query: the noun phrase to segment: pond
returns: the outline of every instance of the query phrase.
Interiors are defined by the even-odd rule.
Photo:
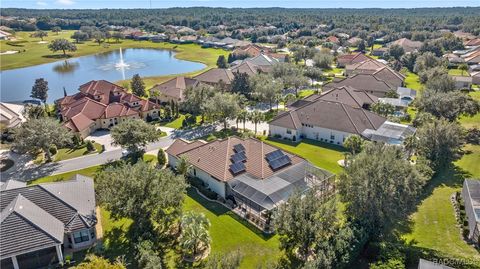
[[[91,80],[106,80],[112,82],[124,79],[130,79],[133,75],[138,73],[141,77],[165,75],[184,73],[191,72],[203,69],[205,65],[200,63],[176,59],[175,52],[168,50],[133,48],[120,50],[68,59],[51,63],[3,71],[0,72],[1,86],[1,90],[0,101],[19,101],[30,99],[30,95],[35,79],[39,78],[43,78],[48,81],[49,89],[47,102],[51,103],[57,99],[63,97],[63,89],[64,87],[69,95],[76,93],[79,86]]]

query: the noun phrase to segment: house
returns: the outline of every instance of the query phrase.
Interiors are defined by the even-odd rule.
[[[455,269],[453,268],[440,263],[428,261],[428,260],[421,259],[419,260],[418,269]]]
[[[459,90],[464,89],[470,89],[472,84],[472,77],[468,76],[452,76],[453,81],[454,79],[455,84],[455,88]]]
[[[383,57],[384,55],[388,50],[389,49],[385,47],[381,47],[379,48],[374,48],[371,53],[372,56]]]
[[[104,80],[93,80],[80,86],[78,93],[54,101],[58,107],[58,114],[62,120],[65,127],[84,138],[92,132],[99,129],[108,129],[129,118],[134,119],[141,119],[145,120],[158,118],[160,107],[154,103],[127,92],[127,90],[120,86]]]
[[[335,102],[339,102],[346,105],[357,108],[363,108],[368,110],[372,104],[377,102],[379,98],[364,91],[358,90],[354,88],[347,86],[342,86],[344,87],[336,88],[332,89],[321,94],[318,98],[322,100]]]
[[[0,102],[0,124],[2,125],[2,129],[5,128],[14,128],[26,121],[25,116],[24,118],[23,114],[25,110],[25,106],[21,104],[8,103],[4,102]]]
[[[226,85],[229,86],[231,83],[234,77],[233,72],[229,69],[217,68],[213,68],[211,69],[206,71],[192,78],[194,79],[199,81],[199,82],[215,86],[222,82]]]
[[[309,189],[315,184],[325,184],[326,195],[333,195],[334,189],[331,184],[332,174],[315,167],[306,160],[298,156],[253,138],[244,139],[233,136],[225,139],[208,142],[198,141],[190,142],[178,139],[166,150],[169,165],[173,168],[177,167],[179,158],[186,158],[192,167],[189,171],[189,175],[200,180],[204,185],[223,199],[229,200],[234,205],[234,212],[248,219],[255,219],[256,226],[266,231],[271,231],[270,212],[279,205],[287,201],[291,194],[296,191],[303,192]]]
[[[472,51],[467,53],[463,55],[462,56],[467,64],[472,65],[476,64],[480,64],[480,47],[476,48],[478,49],[472,50]]]
[[[45,268],[50,265],[54,265],[64,260],[64,251],[77,251],[91,246],[95,243],[97,238],[95,226],[97,224],[95,196],[93,179],[77,174],[67,181],[27,186],[24,182],[7,182],[2,184],[0,192],[1,219],[0,242],[0,250],[1,268]]]
[[[355,47],[359,45],[359,44],[364,40],[358,37],[353,37],[349,39],[348,38],[347,42],[349,46]]]
[[[448,62],[450,67],[454,67],[459,65],[460,64],[465,63],[465,60],[461,57],[453,53],[449,53],[444,55],[443,54],[443,58],[447,59]]]
[[[480,46],[480,38],[476,38],[474,39],[469,40],[465,42],[464,41],[464,46],[467,47],[475,47]]]
[[[267,73],[271,71],[272,71],[274,65],[280,63],[281,61],[276,58],[270,56],[262,53],[257,56],[249,58],[247,58],[243,60],[236,61],[232,63],[232,66],[237,66],[247,62],[254,66],[263,72]]]
[[[171,79],[165,82],[158,84],[154,86],[149,90],[151,99],[156,99],[163,103],[167,103],[171,101],[179,102],[183,102],[185,97],[185,90],[189,87],[195,87],[199,84],[198,80],[193,79],[182,76],[180,76]],[[156,91],[158,95],[155,94]]]
[[[339,38],[338,38],[335,36],[331,36],[327,37],[325,41],[328,42],[336,44],[339,44],[340,42]]]
[[[263,53],[268,53],[272,52],[270,48],[260,46],[256,44],[250,44],[244,47],[236,48],[233,52],[234,55],[247,55],[250,57],[255,57]]]
[[[341,55],[337,57],[337,66],[342,68],[346,66],[346,65],[358,63],[363,62],[367,60],[370,60],[371,58],[362,53],[358,52],[358,53],[351,54],[347,54]]]
[[[280,138],[288,139],[295,141],[305,138],[322,141],[334,144],[342,145],[346,138],[353,134],[360,135],[367,129],[377,130],[385,123],[386,118],[359,107],[354,107],[335,101],[327,101],[319,98],[315,100],[297,108],[288,111],[273,118],[269,123],[269,135]]]
[[[249,61],[244,61],[240,64],[236,65],[230,69],[233,73],[237,72],[242,73],[244,73],[250,76],[257,74],[261,72],[266,72],[270,71],[268,67],[263,66],[258,66]]]
[[[480,71],[478,71],[470,73],[470,75],[472,79],[472,84],[480,85]]]
[[[346,75],[349,76],[357,74],[372,74],[377,78],[382,80],[396,87],[402,87],[405,79],[404,75],[394,70],[387,65],[377,60],[371,59],[360,63],[350,64],[346,66]]]
[[[405,53],[408,53],[417,51],[422,47],[423,43],[419,41],[413,41],[407,38],[403,38],[399,39],[390,43],[389,46],[389,47],[393,45],[397,45],[403,48]]]
[[[477,244],[480,242],[480,183],[480,179],[464,179],[461,195],[464,202],[466,215],[468,220],[468,229],[469,231],[468,238]]]
[[[325,90],[329,90],[333,88],[337,88],[345,86],[351,87],[368,93],[374,95],[378,97],[385,97],[386,94],[393,91],[396,91],[398,86],[392,85],[391,82],[387,82],[381,78],[386,79],[382,75],[374,74],[355,74],[355,75],[339,80],[335,80],[327,84],[322,88]]]

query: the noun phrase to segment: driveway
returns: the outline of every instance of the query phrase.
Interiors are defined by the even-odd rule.
[[[19,159],[12,168],[7,171],[1,173],[0,180],[5,181],[12,179],[27,181],[46,176],[58,174],[87,168],[93,166],[105,164],[112,161],[119,160],[122,156],[122,148],[110,148],[110,150],[97,154],[93,154],[73,159],[39,165],[32,164],[26,153],[22,155],[9,152],[1,153],[12,155],[12,159]],[[181,138],[191,140],[204,136],[220,128],[218,125],[209,125],[187,130],[164,130],[163,126],[161,130],[171,134],[161,138],[156,142],[148,144],[146,148],[146,152],[156,152],[161,148],[165,149],[171,145],[176,138]],[[109,143],[104,133],[103,135],[97,135],[102,138],[105,143]]]

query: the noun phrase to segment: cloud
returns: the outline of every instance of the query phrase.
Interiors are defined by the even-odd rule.
[[[36,4],[40,6],[47,6],[47,3],[42,1],[37,1]]]
[[[57,0],[56,3],[56,4],[63,5],[73,5],[75,2],[72,0]]]

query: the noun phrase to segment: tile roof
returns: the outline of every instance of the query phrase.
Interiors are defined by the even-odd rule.
[[[12,180],[8,180],[5,182],[0,182],[0,191],[1,191],[18,188],[25,187],[26,185],[26,183],[21,181],[14,180],[10,179]]]
[[[402,39],[399,39],[390,43],[390,45],[397,45],[401,46],[404,50],[406,52],[411,52],[420,49],[423,44],[422,42],[418,41],[413,41],[409,39],[405,38],[400,38]]]
[[[110,95],[115,92],[125,92],[126,90],[122,87],[105,80],[93,80],[89,82],[84,84],[79,87],[79,91],[87,95],[94,96],[101,95],[101,102],[108,105],[109,101]]]
[[[150,89],[150,92],[157,91],[164,95],[183,101],[184,97],[184,91],[189,87],[194,87],[199,83],[198,80],[193,79],[182,76],[178,76],[162,83],[157,84]]]
[[[306,124],[324,128],[334,130],[360,135],[365,129],[378,129],[387,119],[376,114],[361,108],[356,108],[337,102],[323,100],[319,98],[316,100],[296,109],[283,114],[279,115],[269,122],[270,125],[278,126],[287,128],[296,129],[302,124]]]
[[[0,243],[0,255],[2,259],[16,254],[17,253],[24,252],[38,248],[43,248],[63,243],[64,231],[64,227],[63,223],[35,204],[20,194],[17,194],[8,205],[2,208],[0,221],[2,228],[0,231],[1,238]]]
[[[234,149],[234,145],[241,144],[245,147],[245,151],[247,158],[245,164],[246,168],[245,172],[252,177],[259,179],[264,179],[269,177],[278,172],[283,171],[286,167],[274,170],[270,167],[264,155],[279,149],[273,146],[256,139],[250,138],[244,139],[234,136],[221,140],[217,140],[197,146],[176,155],[177,156],[185,156],[192,165],[204,171],[213,177],[221,181],[228,181],[237,176],[230,171],[231,160],[231,156],[235,153]],[[298,156],[287,152],[283,152],[290,157],[292,165],[306,161]],[[176,150],[179,147],[179,144],[174,146]],[[173,152],[174,150],[167,149],[167,152]]]
[[[396,91],[397,87],[387,82],[382,80],[375,75],[371,74],[357,74],[355,75],[336,82],[332,82],[325,85],[323,89],[327,90],[344,86],[348,86],[356,89],[368,92],[372,91],[377,92],[381,92],[386,93],[392,91]]]
[[[362,108],[366,105],[372,104],[378,101],[378,97],[367,93],[364,91],[360,91],[353,88],[349,86],[344,86],[339,88],[335,88],[326,92],[322,94],[319,98],[326,101],[331,101],[338,102],[354,107]]]
[[[234,76],[231,70],[227,69],[218,68],[214,68],[209,70],[208,70],[192,78],[199,81],[209,83],[219,83],[221,79],[226,85],[230,84],[234,77]]]
[[[337,63],[340,64],[344,65],[357,63],[365,61],[371,59],[373,59],[369,57],[364,54],[359,52],[358,53],[352,54],[347,54],[341,55],[337,57]]]
[[[188,141],[181,139],[177,139],[166,149],[166,153],[175,156],[177,156],[182,153],[189,150],[200,146],[206,143],[207,142],[202,141],[202,140]]]

